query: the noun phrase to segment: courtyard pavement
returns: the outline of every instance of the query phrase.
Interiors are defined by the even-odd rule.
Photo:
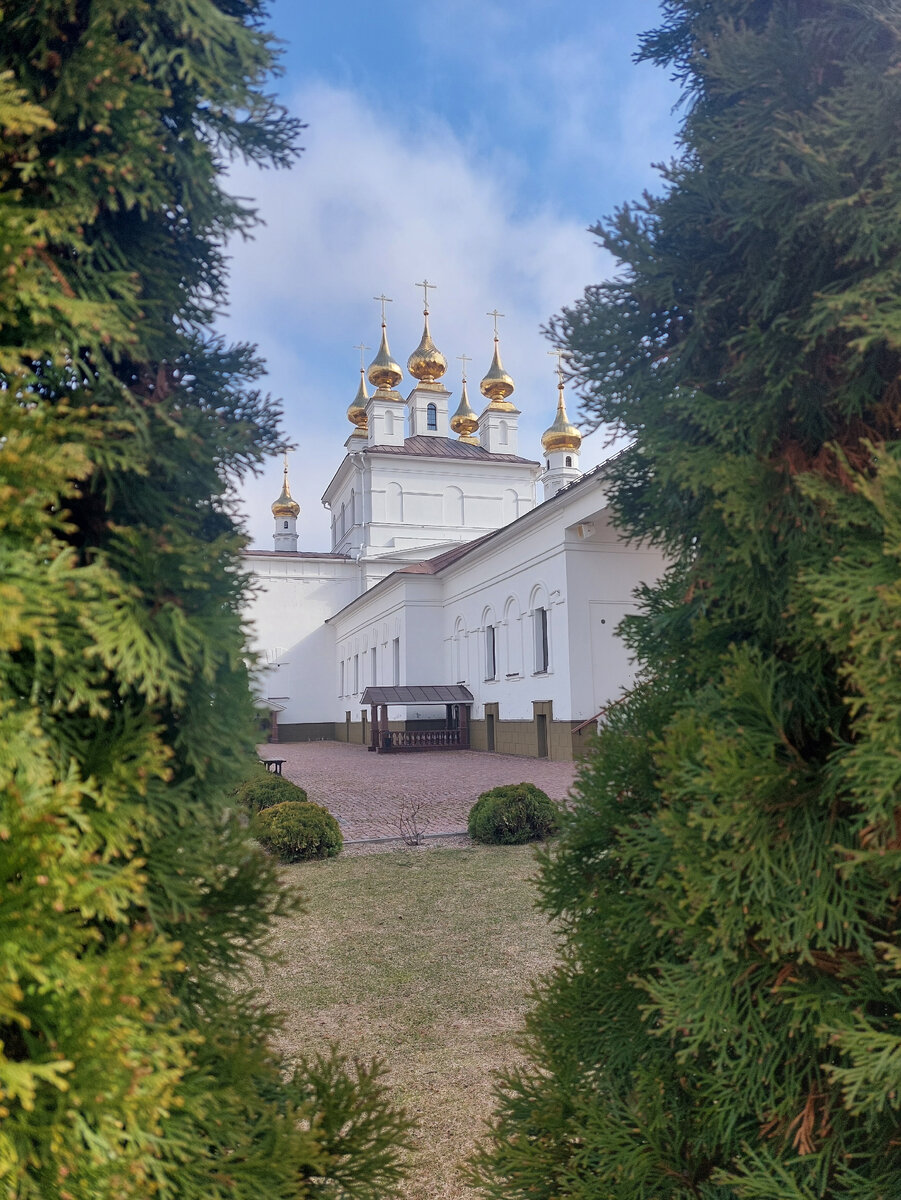
[[[427,835],[465,833],[469,810],[481,792],[504,783],[531,782],[557,801],[565,800],[575,777],[575,763],[469,751],[439,751],[386,755],[371,753],[363,746],[330,741],[260,745],[260,758],[284,758],[283,775],[307,790],[309,800],[328,808],[337,819],[347,842],[400,837],[399,823],[404,806],[419,805],[418,826]]]

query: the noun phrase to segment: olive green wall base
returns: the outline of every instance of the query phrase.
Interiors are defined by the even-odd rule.
[[[594,725],[575,734],[573,722],[553,720],[551,702],[534,702],[535,715],[532,720],[500,720],[495,705],[486,705],[486,718],[470,721],[470,748],[479,751],[488,751],[522,757],[545,757],[553,761],[569,761],[587,752],[594,742]],[[332,740],[359,745],[369,745],[371,730],[370,721],[346,721],[279,725],[279,739],[281,743]],[[388,728],[393,731],[443,728],[442,721],[391,721]],[[489,717],[492,719],[494,746],[489,745]]]
[[[486,718],[471,721],[470,729],[470,745],[471,749],[525,757],[545,757],[553,761],[570,761],[574,756],[573,722],[553,720],[552,701],[533,703],[534,715],[532,720],[503,720],[499,718],[496,704],[486,704]]]
[[[300,742],[324,740],[335,740],[335,722],[321,722],[319,723],[301,723],[278,725],[278,742]]]

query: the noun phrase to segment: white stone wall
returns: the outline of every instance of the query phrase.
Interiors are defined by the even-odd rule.
[[[448,682],[464,682],[475,696],[474,718],[483,717],[485,702],[498,702],[501,719],[531,719],[534,700],[553,700],[555,717],[567,718],[571,707],[567,631],[568,609],[565,594],[565,561],[559,526],[552,522],[544,521],[521,527],[480,547],[442,575],[445,579],[444,614],[445,658]],[[535,611],[539,606],[548,609],[549,662],[547,671],[538,671],[535,659]],[[487,678],[487,627],[495,629],[495,678]]]
[[[253,628],[252,643],[270,662],[263,679],[262,695],[281,705],[280,724],[344,720],[346,711],[359,721],[361,692],[371,684],[465,683],[475,696],[474,718],[483,717],[485,703],[497,702],[502,720],[531,720],[534,701],[552,701],[555,719],[587,720],[629,685],[631,674],[627,651],[614,632],[623,615],[634,607],[632,593],[639,582],[657,579],[665,566],[660,553],[620,543],[607,517],[602,475],[591,476],[533,510],[533,479],[492,470],[493,482],[475,484],[480,463],[470,479],[466,460],[431,460],[387,455],[364,466],[372,475],[371,509],[354,515],[401,541],[399,529],[409,529],[411,541],[357,561],[329,557],[248,553],[247,563],[262,585],[247,613]],[[424,520],[453,517],[444,530],[468,541],[483,531],[472,523],[486,518],[492,504],[505,522],[520,518],[437,574],[393,574],[404,562],[434,554],[415,539],[442,527]],[[411,522],[377,521],[390,482],[408,487]],[[362,503],[356,483],[362,473],[350,463],[339,477],[347,511],[352,487],[355,505]],[[536,660],[537,610],[547,612],[548,668]],[[495,629],[495,677],[486,679],[486,629]],[[391,711],[392,718],[436,716],[429,708]],[[512,493],[504,510],[504,489]],[[397,642],[398,673],[393,669]]]
[[[360,720],[360,698],[366,687],[372,685],[401,685],[443,682],[443,646],[441,636],[441,583],[435,576],[396,575],[374,592],[365,593],[349,610],[337,614],[330,623],[334,633],[336,676],[340,686],[343,662],[344,693],[340,698],[341,712],[351,711],[353,720]],[[390,719],[431,717],[434,713],[431,708],[415,709],[390,709]],[[372,646],[376,648],[376,675],[372,678]],[[398,671],[395,677],[395,639],[398,643]]]
[[[283,706],[278,718],[281,724],[329,721],[343,718],[336,690],[334,633],[325,620],[357,595],[357,565],[340,559],[249,554],[244,559],[249,571],[260,584],[246,613],[250,630],[249,643],[267,665],[261,675],[259,694]]]
[[[332,523],[332,547],[338,552],[368,556],[394,550],[409,557],[417,547],[434,554],[437,547],[467,541],[507,524],[534,507],[539,466],[531,464],[387,454],[375,453],[345,458],[324,497],[330,504]]]
[[[478,548],[443,575],[446,682],[464,682],[475,695],[474,718],[483,717],[485,702],[498,702],[501,719],[532,719],[534,701],[553,701],[555,718],[576,721],[589,718],[631,683],[632,673],[626,650],[614,631],[625,612],[634,610],[633,592],[639,581],[657,579],[665,566],[660,554],[622,545],[609,523],[602,487],[596,478],[538,509],[528,521]],[[548,667],[543,672],[536,658],[536,611],[544,607],[548,616]],[[496,676],[486,680],[486,627],[495,628]]]
[[[617,634],[617,627],[624,616],[637,610],[634,595],[640,583],[656,581],[665,570],[665,560],[659,552],[622,542],[606,512],[599,512],[591,521],[571,523],[566,532],[566,580],[564,585],[570,612],[568,627],[569,653],[574,719],[582,720],[594,715],[632,684],[633,670],[630,653]]]

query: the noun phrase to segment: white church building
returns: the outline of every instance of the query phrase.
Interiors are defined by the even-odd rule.
[[[298,505],[290,493],[286,460],[282,491],[272,508],[275,524],[273,549],[248,549],[245,562],[257,586],[249,614],[253,643],[264,665],[258,685],[272,740],[338,739],[394,748],[430,742],[428,731],[464,726],[464,743],[475,749],[562,759],[573,758],[605,709],[631,682],[629,654],[615,632],[622,617],[634,609],[634,588],[659,577],[665,563],[658,552],[622,542],[609,516],[604,465],[584,474],[579,469],[581,435],[567,418],[561,374],[555,418],[542,437],[540,459],[520,455],[513,380],[502,366],[496,330],[491,366],[479,385],[485,404],[478,416],[470,406],[465,375],[458,405],[441,381],[448,364],[431,339],[427,304],[422,339],[407,361],[413,386],[405,398],[397,389],[404,375],[389,351],[383,304],[381,344],[346,414],[353,426],[343,459],[321,498],[332,519],[329,551],[298,549]]]

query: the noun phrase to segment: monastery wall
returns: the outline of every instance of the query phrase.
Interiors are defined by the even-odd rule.
[[[634,675],[630,652],[616,631],[624,616],[637,610],[634,595],[640,583],[657,581],[665,569],[665,560],[659,552],[625,543],[611,523],[607,512],[600,512],[592,518],[572,522],[565,531],[566,567],[565,591],[569,610],[568,635],[573,703],[572,720],[582,721],[596,714],[631,685]]]
[[[280,736],[288,741],[330,736],[327,725],[344,717],[336,693],[334,674],[334,632],[325,620],[356,595],[358,570],[353,561],[325,556],[276,555],[250,551],[245,560],[260,585],[248,606],[249,643],[262,662],[258,692],[277,711]]]

